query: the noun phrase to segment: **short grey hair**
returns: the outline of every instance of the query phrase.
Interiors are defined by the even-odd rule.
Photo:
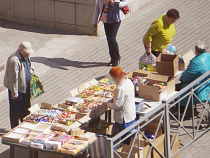
[[[203,41],[199,40],[196,45],[195,47],[198,52],[199,53],[203,53],[207,51],[208,49],[208,44]]]

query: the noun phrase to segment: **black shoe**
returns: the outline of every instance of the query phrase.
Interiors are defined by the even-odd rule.
[[[112,66],[113,65],[113,61],[112,60],[106,65],[108,66]]]
[[[116,66],[120,65],[120,60],[115,60],[117,61],[114,61],[112,65],[114,67],[118,67]]]

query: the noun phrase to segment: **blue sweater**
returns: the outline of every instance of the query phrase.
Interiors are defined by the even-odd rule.
[[[193,58],[187,68],[183,73],[180,79],[183,84],[182,87],[183,88],[204,74],[208,71],[210,71],[210,54],[207,52],[200,54]],[[195,93],[202,102],[203,102],[207,101],[209,93],[210,93],[210,81],[209,81],[203,85],[196,90]],[[182,100],[181,105],[181,106],[185,106],[188,99],[188,97]],[[199,100],[195,97],[193,98],[194,102],[194,105],[199,103]],[[202,82],[194,86],[196,87],[202,83]],[[209,75],[205,80],[210,77]],[[210,102],[210,97],[209,100]]]

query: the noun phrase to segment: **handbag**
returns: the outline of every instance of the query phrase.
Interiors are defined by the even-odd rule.
[[[115,2],[113,6],[112,7],[111,3],[108,3],[108,7],[107,18],[107,23],[116,23],[120,22],[119,13],[119,9],[120,11],[119,6],[119,2]]]
[[[130,10],[129,11],[129,6],[125,6],[127,7],[122,8],[122,10],[124,14],[128,14]]]
[[[127,7],[122,8],[122,10],[124,14],[128,14],[130,10],[129,7],[130,6],[125,6]],[[121,1],[123,0],[119,0]]]

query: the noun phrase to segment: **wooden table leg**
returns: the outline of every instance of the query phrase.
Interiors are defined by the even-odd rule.
[[[83,153],[83,158],[88,158],[89,156],[88,150],[85,150]]]
[[[34,151],[34,158],[38,158],[38,151]]]
[[[11,145],[10,146],[10,158],[15,158],[15,147]]]
[[[108,111],[106,111],[105,114],[105,121],[108,121]]]
[[[109,110],[108,113],[108,122],[111,123],[112,119],[111,121],[112,116],[110,115],[112,115],[111,111],[113,110]]]
[[[33,150],[29,150],[29,158],[33,158]]]

